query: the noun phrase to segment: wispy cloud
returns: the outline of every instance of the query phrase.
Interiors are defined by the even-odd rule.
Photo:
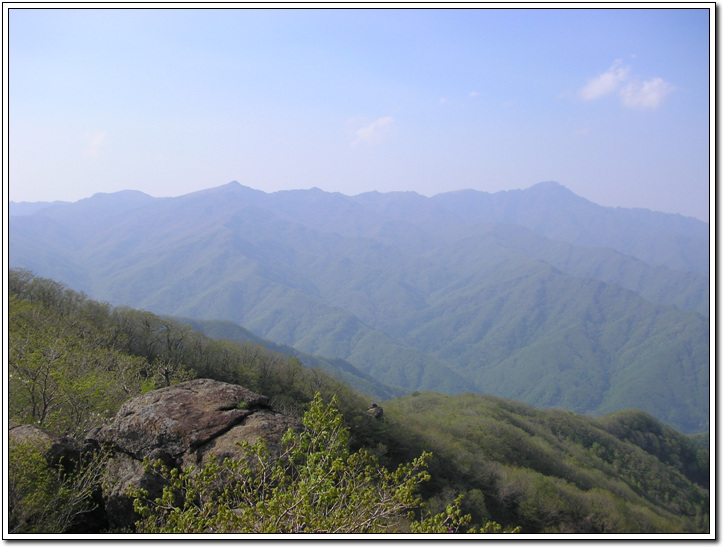
[[[605,72],[589,80],[588,84],[580,91],[580,96],[585,100],[592,100],[616,91],[620,86],[628,77],[631,68],[627,66],[621,66],[621,60],[616,60],[612,66]]]
[[[470,97],[473,98],[478,96],[481,94],[477,91],[471,91],[469,94]]]
[[[92,157],[97,157],[101,149],[105,142],[106,136],[107,135],[106,131],[96,131],[94,132],[86,132],[85,136],[87,141],[86,142],[86,147],[84,151],[85,155]]]
[[[653,110],[659,108],[666,97],[675,90],[675,86],[659,77],[648,80],[644,80],[632,75],[631,66],[623,65],[621,60],[616,60],[608,70],[592,79],[580,90],[579,94],[582,99],[588,101],[617,92],[623,105],[629,108],[649,109]]]
[[[656,78],[640,83],[630,83],[621,90],[620,94],[624,105],[633,108],[644,108],[655,109],[659,107],[664,99],[676,88],[673,85],[660,78]]]
[[[355,137],[351,144],[353,147],[364,144],[376,144],[384,140],[392,130],[395,121],[393,117],[389,116],[378,118],[378,119],[359,128],[355,132]]]

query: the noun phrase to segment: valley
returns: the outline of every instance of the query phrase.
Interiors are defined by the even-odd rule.
[[[600,207],[554,183],[541,183],[525,190],[494,193],[463,191],[426,197],[413,193],[369,193],[351,197],[318,189],[265,193],[234,183],[174,198],[156,198],[134,191],[98,195],[75,203],[51,204],[28,215],[10,217],[10,264],[60,281],[97,299],[179,317],[230,321],[263,338],[314,355],[341,359],[398,393],[425,389],[450,394],[472,391],[521,400],[535,406],[597,415],[630,408],[643,409],[683,432],[708,431],[709,403],[709,326],[708,225],[694,219],[648,211]]]

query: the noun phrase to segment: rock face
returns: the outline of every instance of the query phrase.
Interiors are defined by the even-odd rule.
[[[133,486],[148,490],[151,497],[160,496],[163,486],[158,477],[145,471],[142,462],[145,457],[153,461],[160,459],[170,468],[204,464],[212,454],[220,458],[239,456],[237,442],[246,441],[253,443],[262,437],[272,451],[278,450],[283,434],[290,428],[300,432],[303,427],[300,421],[270,410],[268,398],[240,386],[206,379],[198,379],[144,394],[126,402],[120,409],[112,423],[87,435],[86,445],[97,445],[113,451],[108,467],[112,479],[103,494],[109,524],[116,530],[131,530],[137,518],[132,508],[132,501],[126,494],[126,488]]]
[[[374,403],[373,402],[369,408],[368,407],[367,413],[375,419],[378,420],[382,420],[383,414],[383,409],[378,404]]]

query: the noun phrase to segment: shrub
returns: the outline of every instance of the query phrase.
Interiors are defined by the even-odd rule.
[[[236,459],[211,460],[202,467],[167,470],[159,463],[145,463],[167,478],[168,484],[161,497],[149,501],[147,492],[138,489],[133,492],[135,509],[142,519],[137,522],[137,531],[145,533],[378,533],[393,532],[447,533],[462,531],[471,519],[469,515],[462,516],[459,498],[442,513],[434,516],[424,513],[422,501],[416,493],[417,485],[430,479],[425,467],[432,454],[426,453],[391,472],[384,468],[371,453],[363,449],[353,453],[348,449],[349,433],[342,425],[342,417],[336,408],[336,399],[326,406],[317,394],[304,418],[305,431],[300,434],[290,431],[283,437],[281,455],[272,455],[263,441],[241,444],[242,456]],[[499,532],[500,528],[491,523],[487,530]]]
[[[72,526],[82,519],[84,515],[95,508],[91,500],[94,491],[99,487],[104,469],[104,457],[99,454],[73,466],[62,462],[55,466],[50,466],[43,453],[43,447],[27,442],[10,442],[9,451],[7,484],[8,508],[8,533],[33,534],[65,533]]]

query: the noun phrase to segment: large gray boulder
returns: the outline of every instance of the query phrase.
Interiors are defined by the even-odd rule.
[[[240,456],[239,442],[245,441],[253,443],[262,437],[273,452],[279,450],[283,434],[290,428],[300,432],[303,427],[300,421],[273,411],[270,407],[268,398],[240,386],[207,379],[198,379],[144,394],[128,401],[121,407],[112,423],[88,434],[86,444],[99,446],[112,451],[108,465],[109,477],[103,496],[110,526],[116,530],[132,530],[137,517],[132,508],[132,500],[127,494],[128,488],[132,486],[148,490],[150,497],[160,496],[163,488],[162,480],[155,474],[146,471],[143,465],[144,458],[154,461],[159,459],[170,468],[204,464],[212,454],[219,458]]]

